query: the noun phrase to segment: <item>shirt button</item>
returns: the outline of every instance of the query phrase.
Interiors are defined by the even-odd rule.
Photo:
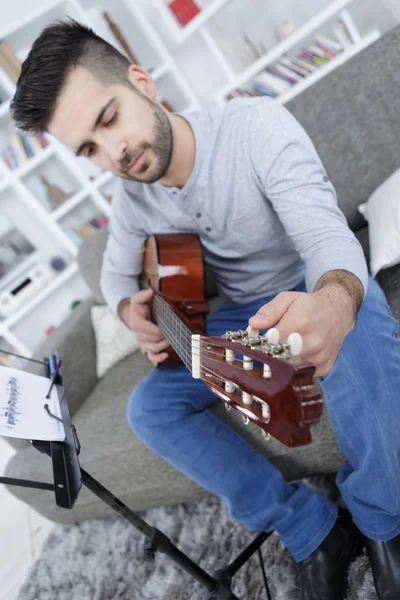
[[[323,177],[324,182],[328,182],[329,180],[330,179],[326,176]]]
[[[198,212],[197,214],[196,212],[196,218],[201,218],[202,214],[203,213]]]
[[[211,227],[207,227],[206,226],[205,231],[210,232],[212,230]]]

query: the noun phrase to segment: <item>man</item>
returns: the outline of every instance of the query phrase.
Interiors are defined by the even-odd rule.
[[[332,427],[347,461],[338,473],[337,482],[354,521],[337,516],[337,507],[302,484],[286,484],[278,470],[208,409],[216,400],[201,381],[193,379],[185,366],[152,370],[133,391],[126,414],[133,431],[160,456],[224,500],[236,518],[256,531],[276,529],[301,569],[301,600],[337,600],[345,597],[348,566],[360,550],[361,534],[369,552],[379,599],[392,600],[400,597],[400,442],[397,405],[400,382],[400,342],[397,338],[397,324],[377,283],[369,276],[362,251],[338,207],[335,192],[307,134],[286,110],[270,99],[239,99],[184,115],[167,113],[156,100],[156,89],[151,76],[77,22],[52,25],[40,34],[24,64],[12,105],[15,121],[26,131],[48,131],[76,153],[121,177],[113,202],[109,236],[102,272],[102,289],[109,305],[132,329],[150,360],[160,364],[166,357],[167,340],[148,318],[148,304],[152,291],[138,289],[144,242],[150,233],[197,231],[203,244],[206,260],[216,276],[224,301],[206,327],[211,336],[250,325],[260,330],[276,326],[283,341],[295,330],[303,337],[302,359],[315,363]]]

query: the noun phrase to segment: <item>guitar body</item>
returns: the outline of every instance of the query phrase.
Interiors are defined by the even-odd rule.
[[[143,267],[144,287],[151,287],[167,298],[177,311],[186,317],[185,321],[195,330],[204,334],[206,316],[210,310],[205,298],[205,284],[204,265],[200,241],[196,234],[157,234],[149,237],[146,243]],[[179,364],[181,360],[173,348],[168,347],[169,357],[163,364]]]

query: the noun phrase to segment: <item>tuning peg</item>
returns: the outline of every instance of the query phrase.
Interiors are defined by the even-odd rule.
[[[262,404],[262,416],[264,420],[268,423],[269,422],[271,417],[270,408],[268,404]]]
[[[250,405],[253,403],[253,398],[251,394],[244,392],[242,392],[242,398],[243,404]]]
[[[242,418],[245,425],[248,425],[249,423],[249,418],[247,416],[243,415]]]
[[[230,349],[226,349],[225,352],[225,356],[226,362],[233,363],[235,360],[235,353],[234,351]]]
[[[245,356],[243,356],[243,366],[244,370],[252,370],[254,367],[254,363],[251,357]]]
[[[229,411],[231,410],[231,405],[229,403],[225,402],[224,405],[226,410]]]
[[[230,382],[226,381],[225,384],[225,390],[227,393],[231,393],[235,392],[235,386]]]
[[[270,437],[270,434],[264,430],[262,428],[262,434],[265,440],[268,441],[269,441]]]
[[[253,328],[249,325],[246,330],[248,337],[252,337],[250,338],[257,337],[259,334],[259,329],[255,329]]]
[[[270,366],[266,363],[264,363],[263,366],[263,378],[267,379],[271,379],[272,375]]]
[[[279,343],[279,339],[280,335],[278,329],[274,328],[270,328],[264,335],[264,336],[269,344],[274,344],[274,345]]]
[[[289,334],[287,341],[291,355],[294,356],[298,355],[301,351],[303,346],[302,338],[300,334],[296,332]]]

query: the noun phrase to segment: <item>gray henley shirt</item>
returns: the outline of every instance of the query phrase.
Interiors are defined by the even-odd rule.
[[[228,302],[243,303],[291,289],[305,278],[307,291],[312,292],[319,278],[330,270],[345,269],[358,276],[367,292],[368,273],[363,251],[337,204],[336,194],[312,143],[305,131],[289,111],[270,98],[233,99],[224,105],[210,105],[190,113],[181,113],[193,130],[196,146],[195,164],[189,179],[183,188],[168,187],[159,183],[147,184],[118,178],[113,197],[108,239],[102,267],[101,287],[107,303],[116,313],[119,301],[139,291],[138,276],[142,270],[144,241],[152,233],[194,232],[199,235],[204,251],[204,258],[214,274],[222,297]]]

